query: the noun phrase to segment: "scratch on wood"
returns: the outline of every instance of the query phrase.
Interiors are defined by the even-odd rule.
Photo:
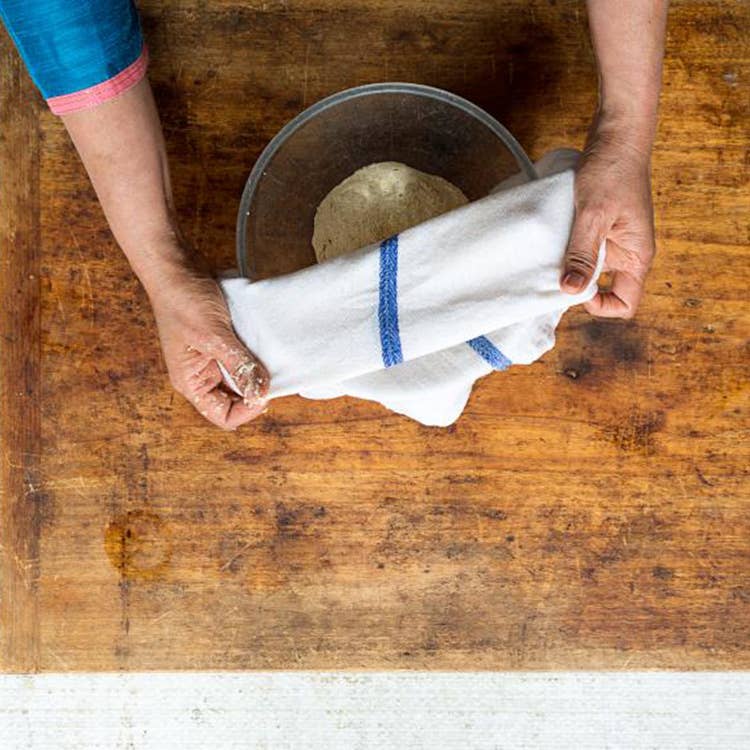
[[[248,542],[239,550],[226,562],[220,566],[219,570],[223,571],[230,567],[243,553],[253,545],[253,542]]]

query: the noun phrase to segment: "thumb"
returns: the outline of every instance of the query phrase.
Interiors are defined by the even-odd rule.
[[[224,367],[246,402],[264,401],[267,395],[269,386],[269,375],[263,363],[251,352],[232,334],[227,334],[218,342],[209,348],[207,353],[214,358]]]
[[[604,217],[600,212],[595,212],[583,208],[577,211],[564,258],[564,268],[561,280],[561,289],[570,294],[576,294],[583,290],[590,282],[596,266],[598,250],[608,230]]]

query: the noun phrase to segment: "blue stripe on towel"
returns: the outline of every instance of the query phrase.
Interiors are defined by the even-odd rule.
[[[398,315],[398,290],[397,286],[398,266],[398,235],[394,235],[380,244],[379,312],[378,310],[382,356],[383,362],[386,368],[399,364],[403,361],[400,337]]]
[[[512,363],[486,336],[480,336],[465,342],[489,364],[496,370],[506,370]]]

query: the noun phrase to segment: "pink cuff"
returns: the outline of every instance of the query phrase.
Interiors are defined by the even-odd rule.
[[[91,108],[109,100],[123,93],[141,81],[145,75],[148,64],[148,51],[144,43],[141,54],[132,64],[113,77],[99,84],[73,93],[49,98],[46,102],[53,114],[62,115]]]

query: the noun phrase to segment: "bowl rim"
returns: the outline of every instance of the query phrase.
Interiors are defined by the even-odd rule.
[[[286,123],[269,142],[258,157],[246,181],[239,205],[236,230],[236,252],[237,266],[242,277],[250,278],[246,260],[247,230],[249,210],[253,196],[268,164],[280,147],[292,133],[319,113],[344,101],[363,96],[385,93],[405,93],[428,97],[452,104],[480,121],[501,140],[515,158],[520,169],[532,180],[538,177],[533,164],[515,137],[498,121],[479,106],[462,97],[443,89],[422,84],[403,82],[383,82],[360,85],[343,90],[326,97],[307,107]]]

